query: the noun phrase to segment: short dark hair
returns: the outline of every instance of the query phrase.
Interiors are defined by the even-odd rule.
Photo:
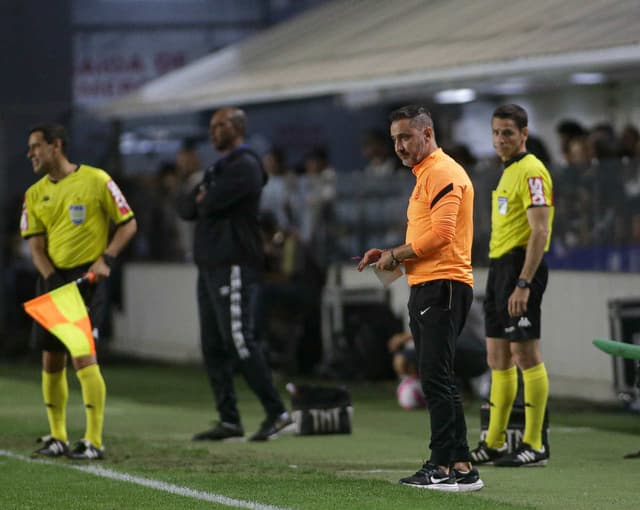
[[[407,105],[392,111],[388,118],[392,122],[404,119],[410,119],[410,126],[413,127],[423,127],[421,128],[429,127],[433,128],[433,122],[429,112],[423,105]]]
[[[520,106],[516,104],[506,104],[500,106],[494,110],[492,118],[509,119],[513,120],[517,127],[521,129],[528,127],[528,116],[526,111]]]
[[[556,127],[556,132],[561,135],[564,135],[570,138],[577,137],[586,136],[587,131],[581,124],[574,120],[570,119],[564,119],[559,122]]]
[[[327,147],[323,145],[316,145],[309,150],[306,154],[304,158],[306,160],[314,160],[319,161],[323,163],[327,163],[329,159],[329,155]]]
[[[274,145],[268,150],[266,154],[271,154],[272,158],[276,163],[280,170],[286,167],[286,163],[287,157],[284,148],[280,146]]]
[[[49,144],[53,144],[56,139],[61,140],[61,149],[63,154],[67,155],[68,137],[67,132],[62,125],[51,123],[42,123],[31,128],[29,132],[29,136],[35,132],[41,132],[45,141]]]

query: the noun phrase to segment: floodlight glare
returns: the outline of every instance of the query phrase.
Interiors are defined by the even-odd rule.
[[[464,88],[462,89],[449,89],[438,92],[434,95],[434,100],[440,104],[459,104],[471,102],[476,99],[476,92],[472,89]]]

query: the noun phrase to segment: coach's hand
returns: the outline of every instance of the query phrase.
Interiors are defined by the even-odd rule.
[[[527,305],[530,293],[530,288],[524,288],[516,287],[509,298],[508,303],[508,312],[511,317],[519,317],[525,314],[527,310]]]
[[[383,252],[381,249],[374,248],[367,251],[361,259],[357,267],[357,271],[361,271],[370,264],[377,262],[380,258]]]
[[[398,264],[397,263],[392,254],[391,250],[384,250],[381,254],[376,264],[376,269],[390,271],[396,268]]]

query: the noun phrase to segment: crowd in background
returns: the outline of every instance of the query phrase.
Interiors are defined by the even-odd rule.
[[[282,343],[273,351],[282,355],[282,365],[292,370],[307,371],[319,358],[319,307],[325,272],[333,262],[346,262],[369,246],[391,246],[403,243],[405,202],[414,182],[411,172],[400,165],[394,153],[387,133],[372,129],[361,134],[360,145],[364,165],[361,170],[348,172],[332,167],[330,149],[321,145],[310,148],[300,163],[288,161],[285,147],[272,147],[261,156],[269,178],[262,195],[262,222],[267,260],[267,330],[273,344]],[[553,162],[549,150],[539,138],[530,135],[527,148],[548,165],[553,177],[556,212],[551,250],[547,257],[550,267],[573,269],[640,271],[640,132],[630,124],[617,134],[612,125],[603,123],[589,128],[574,120],[564,120],[556,126],[562,160]],[[174,158],[162,163],[155,173],[117,177],[137,217],[138,233],[122,260],[134,261],[191,263],[193,226],[176,217],[174,201],[180,189],[197,185],[208,162],[199,161],[196,139],[186,139]],[[475,266],[487,265],[491,194],[501,173],[501,163],[495,158],[479,159],[463,144],[445,141],[442,148],[466,168],[475,186],[475,236],[473,260]],[[9,310],[10,327],[27,330],[29,322],[20,309],[20,303],[32,296],[35,273],[17,230],[18,198],[6,217],[15,218],[16,233],[5,248],[9,264],[4,285],[7,301],[13,308]],[[112,296],[117,306],[119,293],[115,282]],[[299,350],[294,356],[289,352],[293,347]]]

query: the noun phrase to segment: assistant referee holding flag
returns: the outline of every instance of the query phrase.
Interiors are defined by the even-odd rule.
[[[39,275],[36,292],[41,294],[72,281],[91,271],[95,276],[96,285],[83,285],[80,289],[94,328],[94,336],[97,341],[97,328],[106,304],[106,298],[103,280],[109,277],[115,258],[135,234],[137,228],[133,213],[120,189],[105,171],[87,165],[71,163],[66,156],[67,137],[64,127],[53,124],[43,124],[31,129],[28,140],[28,156],[36,174],[42,177],[28,189],[25,195],[20,225],[22,237],[28,240],[32,258]],[[34,322],[34,339],[42,350],[42,388],[51,433],[39,439],[43,444],[33,454],[54,457],[66,455],[74,459],[95,459],[103,457],[102,434],[106,389],[94,349],[85,349],[81,352],[69,352],[80,383],[86,414],[86,433],[70,450],[68,446],[66,423],[66,407],[68,396],[66,369],[68,349],[65,344]],[[117,226],[109,242],[109,223],[113,223]]]

